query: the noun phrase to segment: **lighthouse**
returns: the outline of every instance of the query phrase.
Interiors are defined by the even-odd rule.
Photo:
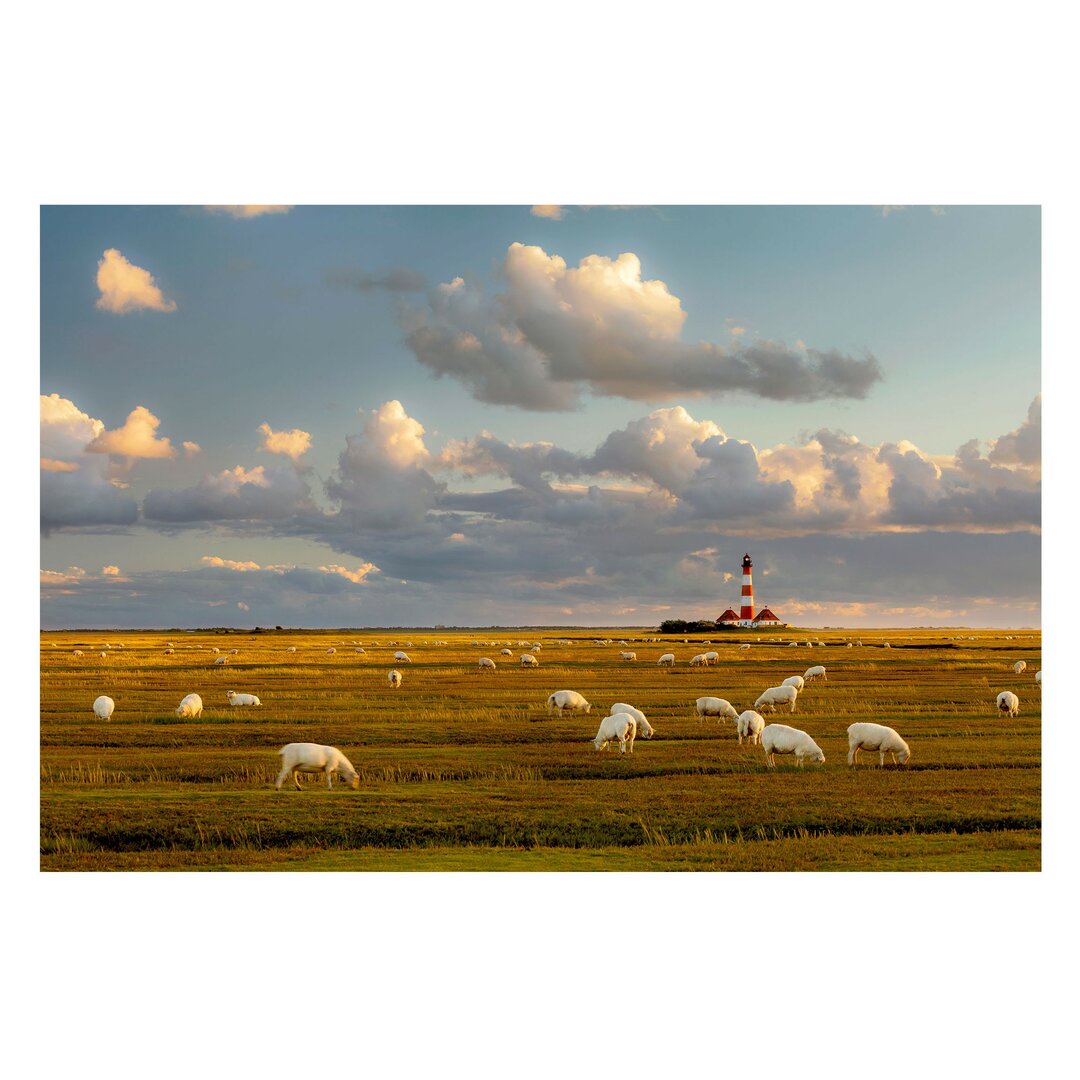
[[[748,553],[744,553],[742,564],[742,577],[741,600],[739,619],[739,626],[752,626],[754,622],[754,609],[752,575],[753,563]]]

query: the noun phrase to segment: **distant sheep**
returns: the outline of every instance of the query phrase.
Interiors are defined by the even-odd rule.
[[[625,754],[628,743],[632,755],[636,727],[635,718],[626,713],[618,713],[604,718],[601,722],[594,743],[595,748],[599,751],[605,749],[611,740],[618,739],[620,744],[620,752]]]
[[[739,648],[742,649],[750,649],[751,647],[752,646],[748,643],[742,643],[744,644],[740,644]]]
[[[1035,677],[1035,682],[1041,686],[1041,669],[1036,672]]]
[[[701,653],[694,656],[689,662],[689,666],[695,667],[698,666],[708,666],[708,662],[705,654]]]
[[[73,651],[73,657],[81,657],[84,655],[82,650],[77,649]]]
[[[168,648],[164,651],[164,655],[173,655],[175,651],[173,648]]]
[[[886,752],[890,755],[894,764],[907,764],[911,755],[910,748],[894,729],[883,725],[862,722],[850,725],[847,730],[849,743],[848,764],[853,766],[858,764],[858,751],[863,750],[879,753],[879,765],[884,766]]]
[[[328,788],[332,789],[332,776],[336,773],[355,790],[359,788],[359,776],[349,760],[341,751],[333,747],[310,743],[289,743],[278,752],[282,759],[282,767],[275,784],[276,789],[280,790],[283,783],[291,773],[297,791],[301,789],[298,773],[325,773]]]
[[[295,653],[296,651],[296,647],[294,646],[288,646],[285,651],[288,653]]]
[[[805,681],[805,677],[796,675],[787,678],[780,684],[783,686],[793,686],[800,692],[804,689]]]
[[[239,651],[238,648],[233,648],[229,650],[229,655],[237,655]],[[217,652],[216,648],[214,651]]]
[[[620,655],[622,660],[628,662],[632,662],[637,660],[636,652],[628,651],[623,651]]]
[[[661,655],[657,662],[657,666],[669,666],[674,667],[676,662],[674,654],[670,653],[666,653]]]
[[[705,696],[697,699],[695,705],[696,716],[699,720],[709,717],[721,717],[735,721],[738,715],[737,710],[725,699],[715,697]]]
[[[108,653],[104,650],[100,652],[100,658],[104,659],[106,658],[108,654]]]
[[[513,656],[512,650],[508,648],[504,648],[500,650],[500,655],[511,657]]]
[[[231,706],[250,706],[254,707],[261,706],[261,702],[257,695],[245,693],[239,693],[231,690],[226,692],[226,696]]]
[[[531,651],[534,654],[541,652],[542,647],[539,643],[532,646]]]
[[[388,683],[393,688],[400,688],[402,681],[402,676],[400,672],[396,670],[393,670],[388,673]]]
[[[738,716],[736,723],[739,745],[741,745],[744,737],[748,738],[750,744],[754,745],[758,744],[760,735],[765,726],[765,721],[760,714],[752,710],[746,710]]]
[[[798,691],[793,685],[766,688],[754,704],[754,710],[768,709],[774,712],[777,705],[789,704],[791,713],[796,712],[796,702]]]
[[[580,693],[570,690],[561,690],[552,693],[548,698],[546,704],[548,716],[555,712],[561,717],[564,711],[572,713],[582,712],[588,714],[593,706]]]
[[[332,655],[336,654],[336,647],[330,647],[326,649],[326,655]]]
[[[775,754],[793,754],[800,769],[806,760],[814,762],[824,763],[825,757],[820,748],[806,732],[779,724],[769,724],[760,732],[760,742],[765,753],[768,767],[775,768]]]
[[[362,647],[358,647],[354,650],[356,654],[366,655],[366,650]]]
[[[996,702],[998,710],[1010,717],[1014,717],[1018,715],[1019,711],[1019,699],[1015,694],[1009,691],[1002,691],[997,696]]]
[[[403,651],[396,651],[394,654],[395,661],[401,662],[412,663],[411,658]]]
[[[719,654],[715,651],[709,651],[705,655],[707,665],[714,666],[719,664]]]
[[[178,718],[186,718],[196,719],[202,716],[203,704],[201,697],[197,694],[192,693],[185,696],[175,711]]]
[[[1021,660],[1015,663],[1013,669],[1015,674],[1019,675],[1023,673],[1026,669],[1027,665],[1025,661]]]
[[[654,734],[654,729],[649,723],[644,713],[632,706],[625,703],[614,703],[609,710],[609,715],[616,715],[620,713],[624,713],[631,716],[635,721],[637,736],[648,739],[652,738]]]
[[[527,653],[520,656],[520,662],[522,667],[538,667],[539,665],[535,655]]]
[[[93,706],[93,710],[97,719],[109,721],[116,705],[111,697],[103,695],[95,699]]]
[[[216,666],[223,665],[227,664],[229,659],[227,655],[221,655],[214,659],[212,666]]]
[[[825,666],[817,665],[807,669],[802,678],[807,682],[820,678],[827,681],[827,676]]]
[[[217,654],[221,651],[218,647],[211,647],[211,652],[215,654]]]
[[[496,670],[496,664],[491,658],[483,657],[478,660],[478,668],[481,670],[489,670],[493,671]]]

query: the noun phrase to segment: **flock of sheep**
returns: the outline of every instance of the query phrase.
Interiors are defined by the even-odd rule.
[[[775,755],[792,755],[799,768],[806,762],[824,763],[824,753],[807,732],[782,724],[766,723],[760,711],[774,711],[783,704],[794,714],[799,694],[814,680],[828,681],[825,666],[813,665],[801,675],[789,676],[780,685],[766,688],[750,708],[740,713],[727,699],[709,696],[698,697],[693,710],[697,719],[715,718],[733,721],[740,746],[744,739],[763,748],[768,768],[775,767]],[[330,788],[335,774],[355,789],[359,786],[359,775],[346,756],[337,748],[310,743],[290,743],[281,749],[282,766],[275,785],[278,790],[290,775],[299,788],[299,773],[323,773]],[[612,705],[600,725],[592,744],[601,751],[617,740],[621,753],[632,752],[635,738],[651,739],[655,732],[642,710],[620,701]],[[907,764],[911,757],[910,747],[893,728],[873,723],[854,723],[848,727],[848,765],[857,765],[859,751],[877,753],[882,766],[888,753],[894,763]],[[547,697],[547,714],[589,714],[593,706],[576,690],[558,690]],[[200,719],[204,706],[200,694],[187,694],[174,711],[179,719]],[[1013,718],[1019,714],[1019,698],[1011,691],[1001,691],[995,700],[999,713]],[[225,695],[231,707],[260,707],[258,695],[228,690]],[[96,718],[108,721],[114,713],[115,701],[103,694],[92,703]],[[537,667],[541,643],[517,642],[529,649],[520,656],[521,667]],[[688,663],[693,667],[718,665],[720,659],[718,651],[695,654]],[[402,673],[395,668],[387,674],[388,685],[396,689],[402,685]],[[482,656],[478,662],[479,671],[496,671],[495,661]],[[657,665],[674,666],[677,658],[671,652],[660,655]],[[221,665],[240,650],[235,648],[216,657],[212,664]],[[394,651],[394,661],[403,664],[413,662],[405,651]],[[630,650],[619,653],[623,662],[635,662],[638,654]],[[1020,660],[1012,667],[1016,676],[1026,671],[1027,662]],[[499,655],[513,658],[509,641]],[[359,655],[366,651],[359,643],[353,642]],[[176,647],[169,642],[165,651],[171,655]],[[296,653],[296,646],[287,646],[286,653]],[[325,654],[334,655],[337,649],[328,647]],[[105,645],[100,655],[105,657],[110,646]],[[1041,687],[1041,670],[1034,677]],[[610,646],[609,638],[595,643]],[[219,648],[211,647],[211,653],[220,654]],[[472,642],[474,646],[497,643]]]

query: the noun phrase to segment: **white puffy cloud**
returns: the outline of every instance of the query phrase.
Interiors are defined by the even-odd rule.
[[[86,447],[86,452],[106,454],[133,459],[158,459],[175,457],[176,452],[168,438],[158,437],[156,433],[161,421],[148,409],[140,405],[129,414],[124,424],[118,429],[100,432]]]
[[[196,442],[185,440],[182,444],[186,457],[192,458],[198,455],[202,450],[201,446]]]
[[[354,570],[350,570],[343,566],[335,564],[319,567],[320,571],[327,574],[336,574],[356,584],[365,584],[367,577],[373,573],[379,573],[380,569],[371,562],[363,563]]]
[[[1026,418],[1019,427],[995,440],[988,454],[989,462],[1001,465],[1015,465],[1038,469],[1041,465],[1041,393],[1030,404]]]
[[[200,562],[211,567],[224,568],[239,572],[245,572],[258,571],[263,569],[259,564],[251,560],[241,561],[225,559],[217,556],[201,556]]]
[[[120,577],[120,568],[115,565],[109,565],[102,567],[102,575],[107,576],[116,577]]]
[[[101,295],[96,302],[96,308],[116,314],[126,314],[140,310],[154,310],[167,313],[176,311],[177,305],[173,300],[166,300],[150,272],[129,262],[117,249],[107,249],[98,264],[97,285]]]
[[[563,206],[551,204],[538,204],[531,207],[531,214],[534,216],[558,221],[563,219],[568,211]]]
[[[277,432],[273,431],[268,423],[262,423],[258,429],[262,437],[262,441],[258,449],[266,452],[285,455],[296,461],[311,447],[311,434],[300,429],[295,429]]]
[[[293,209],[293,205],[268,205],[251,204],[247,205],[205,205],[204,210],[208,213],[226,215],[238,219],[250,219],[266,215],[284,214]]]
[[[739,391],[770,399],[810,401],[825,398],[864,397],[882,375],[874,357],[858,359],[834,351],[794,350],[779,342],[759,341],[730,349],[710,342],[684,342],[681,335],[686,313],[663,281],[642,279],[639,257],[627,251],[615,258],[589,254],[575,268],[539,247],[513,243],[500,267],[506,290],[489,300],[479,285],[459,277],[430,291],[427,309],[407,309],[403,317],[409,345],[420,361],[436,373],[461,379],[479,400],[541,410],[574,408],[583,390],[647,401]]]
[[[286,519],[311,509],[310,494],[306,481],[296,470],[289,468],[276,469],[259,466],[249,469],[239,466],[206,476],[197,485],[184,489],[153,489],[143,499],[143,515],[147,520],[172,523],[206,521],[258,521]]]

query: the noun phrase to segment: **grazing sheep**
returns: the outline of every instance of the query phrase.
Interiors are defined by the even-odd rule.
[[[805,677],[796,675],[787,678],[780,684],[783,686],[794,686],[800,693],[804,689],[805,681]]]
[[[165,643],[167,647],[173,648],[175,644],[170,641]]]
[[[332,655],[336,654],[336,647],[330,647],[326,649],[326,655]]]
[[[885,644],[884,642],[882,647],[887,649],[891,649],[891,647],[890,643],[886,642]]]
[[[110,719],[116,705],[111,697],[103,695],[95,699],[93,706],[93,710],[97,718],[106,721]]]
[[[542,646],[538,644],[532,646],[531,651],[533,654],[540,653]]]
[[[632,662],[637,660],[636,652],[623,651],[620,655],[623,661]]]
[[[400,688],[402,681],[402,676],[400,672],[396,670],[393,670],[388,673],[388,683],[393,688]]]
[[[229,659],[227,655],[221,655],[216,658],[213,662],[212,666],[216,666],[223,665],[227,664]]]
[[[734,707],[725,699],[715,697],[705,696],[697,699],[695,705],[696,715],[699,720],[709,717],[727,718],[733,720],[737,718],[738,714]]]
[[[644,713],[632,706],[625,703],[614,703],[609,710],[609,715],[615,715],[622,713],[629,715],[635,720],[636,734],[643,738],[651,739],[654,734],[654,730],[646,718]]]
[[[710,651],[705,654],[706,662],[707,665],[714,666],[719,664],[719,654],[715,651]]]
[[[500,655],[511,657],[513,656],[512,650],[508,648],[504,648],[500,650]]]
[[[99,653],[100,658],[104,659],[106,658],[108,654],[107,652],[103,650]]]
[[[774,754],[794,754],[797,765],[801,768],[805,760],[824,763],[825,757],[822,751],[810,736],[803,731],[779,724],[769,724],[760,732],[760,742],[766,755],[767,766],[775,768]]]
[[[525,653],[520,658],[521,667],[538,667],[539,665],[535,655],[529,653]]]
[[[889,727],[873,723],[854,723],[847,728],[849,745],[848,762],[849,766],[857,765],[859,749],[879,753],[879,765],[884,766],[886,752],[890,755],[894,764],[898,763],[907,764],[911,755],[908,745],[895,730]]]
[[[657,666],[669,666],[674,667],[676,662],[674,654],[670,653],[666,653],[661,655],[657,662]]]
[[[1017,716],[1019,712],[1019,701],[1017,696],[1013,693],[1009,691],[1002,691],[997,696],[996,702],[998,710],[1011,717]]]
[[[233,648],[231,649],[230,649],[228,654],[231,655],[237,655],[239,651],[238,648]],[[216,648],[214,651],[217,652]]]
[[[798,642],[793,641],[788,643],[788,647],[798,647]]]
[[[478,660],[478,668],[481,670],[489,670],[493,671],[496,670],[496,664],[491,658],[483,657]]]
[[[366,650],[362,647],[358,647],[354,650],[356,654],[366,655]]]
[[[169,648],[164,651],[164,655],[173,655],[175,651],[173,648]]]
[[[738,716],[736,722],[739,746],[743,744],[743,738],[747,737],[751,745],[758,744],[760,735],[765,726],[764,718],[758,713],[752,710],[746,710]]]
[[[551,693],[547,700],[547,712],[550,716],[554,711],[560,716],[566,711],[572,713],[583,712],[587,714],[591,711],[591,705],[580,693],[570,690],[562,690]]]
[[[1035,677],[1035,682],[1041,686],[1041,669],[1036,672]]]
[[[793,685],[766,688],[754,704],[754,709],[759,711],[766,708],[774,712],[778,704],[790,704],[790,712],[794,713],[796,709],[796,702],[798,691]]]
[[[178,718],[191,718],[193,719],[201,717],[203,706],[202,698],[197,694],[192,693],[185,696],[175,711]]]
[[[257,695],[244,693],[240,693],[230,690],[225,694],[231,706],[261,706],[261,702]]]
[[[750,649],[751,647],[752,646],[748,643],[742,643],[744,644],[740,644],[739,648],[742,649]]]
[[[851,642],[847,642],[846,645],[847,648],[852,648],[853,646],[853,644]]]
[[[333,747],[310,743],[289,743],[278,752],[282,759],[282,767],[275,784],[276,789],[280,790],[285,779],[291,774],[297,790],[301,789],[298,773],[325,773],[328,788],[332,789],[332,777],[335,772],[355,790],[359,788],[359,776],[349,760],[341,751]]]
[[[404,651],[396,651],[394,654],[394,661],[411,663],[411,659]]]
[[[295,653],[296,651],[296,647],[294,646],[288,646],[285,651],[288,653]]]
[[[1013,669],[1015,674],[1020,675],[1025,671],[1027,666],[1025,661],[1021,660],[1016,662]]]
[[[689,666],[708,666],[708,662],[705,653],[694,655],[689,662]]]
[[[83,657],[83,651],[77,649],[73,651],[73,657]]]
[[[825,666],[817,665],[807,669],[802,678],[807,682],[820,678],[827,681],[827,676]]]
[[[218,647],[211,647],[211,652],[215,654],[217,654],[221,651]]]
[[[620,743],[620,752],[625,754],[628,743],[632,755],[636,728],[636,723],[634,717],[626,713],[618,713],[604,718],[601,722],[594,743],[595,748],[599,751],[605,749],[610,741],[617,738]]]

